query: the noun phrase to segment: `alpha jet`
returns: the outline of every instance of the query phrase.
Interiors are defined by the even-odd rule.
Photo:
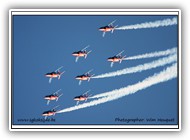
[[[90,45],[87,46],[81,50],[76,52],[73,52],[72,55],[76,57],[75,62],[77,62],[80,57],[84,57],[86,59],[89,53],[93,51],[92,50],[88,51],[86,50],[89,46]]]
[[[60,79],[62,74],[66,71],[60,72],[60,69],[64,66],[61,66],[61,67],[54,71],[49,73],[46,73],[45,76],[49,78],[49,83],[51,83],[52,79],[52,78],[56,78]]]
[[[88,91],[89,92],[91,91],[89,90],[83,94],[79,96],[74,97],[73,101],[74,100],[77,101],[76,105],[78,105],[80,101],[85,101],[86,103],[87,99],[92,95],[88,95]]]
[[[60,89],[54,93],[50,95],[45,96],[44,99],[47,100],[47,105],[49,105],[50,101],[54,101],[52,100],[58,101],[58,99],[64,94],[60,94],[59,96],[58,92],[62,89]]]
[[[59,111],[54,110],[58,107],[60,106],[57,106],[55,107],[51,110],[46,111],[42,113],[42,116],[45,116],[45,120],[48,116],[55,116],[55,114]]]
[[[116,28],[118,25],[114,26],[113,27],[113,23],[117,20],[115,20],[113,21],[107,25],[99,28],[100,29],[98,30],[103,32],[102,36],[104,37],[106,32],[110,32],[110,30],[112,34],[113,32]]]
[[[116,61],[117,62],[121,63],[123,59],[124,60],[126,56],[127,55],[123,56],[121,55],[124,51],[125,50],[122,51],[116,55],[112,57],[110,57],[106,60],[111,62],[111,65],[109,66],[113,67],[113,65]]]
[[[89,83],[90,79],[90,78],[94,76],[94,74],[92,75],[90,75],[90,72],[93,70],[91,70],[89,71],[84,74],[76,76],[75,79],[79,80],[79,85],[81,85],[81,82],[87,80],[88,80]]]

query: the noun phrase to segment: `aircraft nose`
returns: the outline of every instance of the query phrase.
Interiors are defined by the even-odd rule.
[[[107,61],[112,61],[112,59],[110,58],[108,58]]]
[[[76,76],[75,79],[80,79],[80,77]]]
[[[47,95],[46,97],[45,95],[44,99],[48,99]]]
[[[45,75],[46,77],[50,76],[50,74],[46,73]]]

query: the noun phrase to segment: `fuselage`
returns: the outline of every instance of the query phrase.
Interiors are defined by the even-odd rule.
[[[88,54],[87,53],[86,51],[79,51],[77,52],[73,52],[72,55],[78,57],[83,57]]]
[[[115,56],[114,57],[110,57],[106,60],[108,61],[113,62],[118,62],[123,58]]]
[[[80,80],[88,80],[90,77],[90,75],[78,75],[80,76],[76,76],[75,79]]]
[[[74,100],[79,101],[83,101],[87,99],[88,97],[89,96],[85,96],[81,95],[82,96],[78,96],[74,97]]]
[[[53,72],[45,74],[45,76],[51,78],[55,78],[59,77],[60,73],[61,72]]]
[[[103,26],[105,27],[101,27],[100,26],[99,31],[105,32],[108,32],[114,30],[114,27],[110,26]]]
[[[58,98],[58,96],[56,95],[47,95],[49,96],[45,96],[44,99],[49,100],[57,100]]]
[[[56,111],[47,111],[43,112],[42,116],[51,116],[56,114]]]

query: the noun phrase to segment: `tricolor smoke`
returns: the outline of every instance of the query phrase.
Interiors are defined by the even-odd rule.
[[[158,20],[153,22],[147,22],[139,24],[130,25],[118,27],[119,28],[114,28],[117,30],[128,30],[135,29],[150,28],[156,28],[166,26],[176,25],[177,23],[177,17],[175,17],[171,19]]]
[[[69,112],[80,109],[93,106],[104,103],[115,100],[121,98],[130,94],[133,94],[139,91],[147,88],[154,85],[173,79],[177,77],[177,63],[176,63],[169,67],[168,67],[164,70],[159,73],[155,74],[154,75],[147,78],[142,81],[137,83],[133,85],[128,86],[123,88],[117,89],[110,92],[108,92],[96,95],[90,98],[98,98],[98,99],[91,101],[87,103],[82,104],[68,108],[59,111],[56,113],[62,113]],[[101,98],[102,97],[104,98]]]
[[[167,64],[169,64],[177,61],[177,54],[172,54],[174,55],[171,55],[167,57],[161,58],[157,60],[153,61],[149,63],[142,64],[134,67],[127,68],[120,70],[112,72],[99,75],[92,77],[93,78],[105,78],[118,76],[122,75],[127,74],[135,73],[147,70],[154,68],[155,68],[166,65]]]

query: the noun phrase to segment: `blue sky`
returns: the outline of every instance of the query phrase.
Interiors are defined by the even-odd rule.
[[[13,21],[13,80],[14,84],[13,91],[13,124],[32,124],[29,122],[19,122],[18,119],[28,119],[39,118],[44,119],[41,115],[44,111],[51,109],[55,106],[60,105],[59,109],[69,108],[77,103],[73,99],[73,97],[80,95],[90,89],[93,95],[134,84],[160,71],[166,67],[161,67],[139,73],[124,75],[112,78],[98,79],[93,79],[89,82],[84,81],[79,87],[78,81],[73,78],[78,75],[82,74],[94,68],[92,73],[96,75],[142,64],[157,59],[155,58],[125,61],[120,64],[116,64],[110,69],[110,64],[106,59],[125,49],[124,55],[131,56],[151,52],[164,50],[178,46],[177,25],[172,26],[148,29],[128,30],[117,30],[112,34],[107,32],[103,39],[102,32],[97,31],[99,27],[109,24],[113,20],[117,20],[115,24],[121,26],[171,18],[174,16],[14,16]],[[116,117],[129,119],[140,118],[175,118],[173,124],[177,123],[178,117],[177,78],[167,82],[159,84],[138,92],[135,94],[127,96],[117,100],[95,106],[66,113],[56,114],[53,118],[57,121],[45,123],[41,122],[36,122],[36,124],[118,124],[115,120]],[[77,51],[83,48],[89,44],[92,51],[86,59],[81,58],[75,64],[75,57],[71,56],[72,52]],[[62,70],[66,71],[63,75],[60,80],[54,79],[49,85],[48,80],[44,75],[45,73],[55,71],[59,66],[63,66]],[[63,96],[57,102],[53,101],[47,106],[43,97],[58,90],[62,89]]]

